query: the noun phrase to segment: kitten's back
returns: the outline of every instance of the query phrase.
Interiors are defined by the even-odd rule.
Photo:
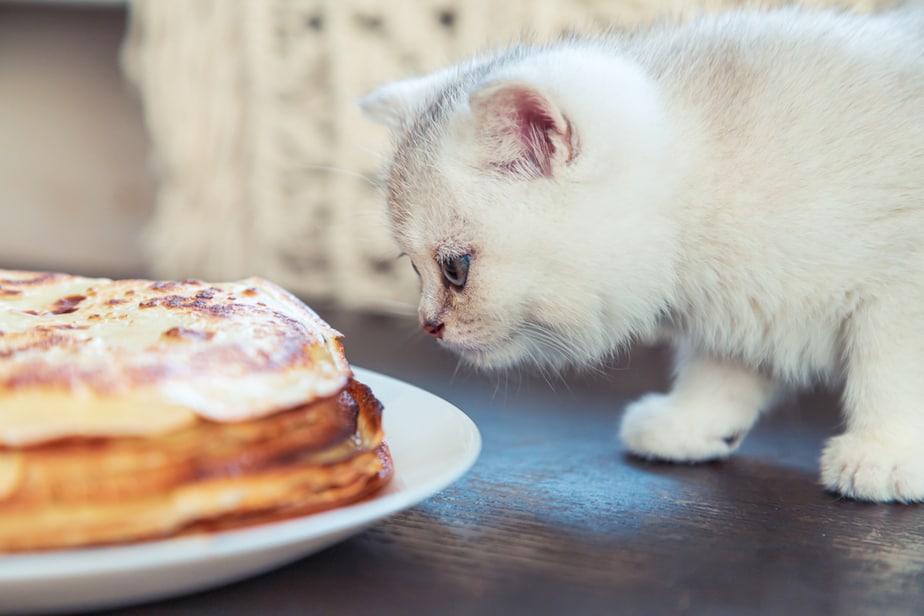
[[[837,13],[785,10],[768,13],[735,13],[698,21],[677,29],[667,29],[634,39],[626,49],[660,82],[678,125],[693,133],[680,135],[690,143],[699,143],[701,159],[686,192],[699,208],[740,211],[758,228],[773,229],[781,210],[800,210],[804,226],[832,229],[815,249],[836,251],[855,238],[854,247],[906,240],[918,251],[924,232],[924,12],[917,10],[898,11],[871,17]],[[870,256],[858,251],[855,265]]]

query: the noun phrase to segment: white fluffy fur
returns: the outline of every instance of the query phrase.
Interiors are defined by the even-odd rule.
[[[779,387],[845,383],[846,434],[830,440],[820,461],[824,486],[848,496],[875,501],[924,501],[924,17],[912,12],[867,17],[793,11],[735,13],[622,37],[516,50],[475,60],[428,77],[389,85],[365,101],[370,114],[395,126],[396,152],[389,174],[390,211],[396,238],[421,274],[420,320],[445,323],[442,343],[477,364],[501,368],[524,360],[554,366],[595,362],[632,341],[666,335],[679,346],[676,381],[670,394],[645,396],[627,409],[620,431],[626,446],[638,456],[694,462],[730,455]],[[527,83],[570,123],[573,158],[555,161],[552,177],[525,177],[491,168],[491,142],[478,138],[479,91]],[[462,291],[443,284],[438,260],[471,253],[470,279]]]

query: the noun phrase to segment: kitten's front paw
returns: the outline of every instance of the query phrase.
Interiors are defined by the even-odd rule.
[[[847,433],[829,440],[821,457],[821,474],[822,482],[826,488],[855,499],[879,502],[915,502],[924,501],[924,452],[919,443],[891,442],[878,438]]]
[[[694,462],[725,458],[736,450],[750,426],[734,425],[722,414],[708,408],[699,408],[696,404],[679,405],[673,396],[662,394],[648,394],[628,406],[621,423],[620,436],[628,450],[639,457],[678,462]]]

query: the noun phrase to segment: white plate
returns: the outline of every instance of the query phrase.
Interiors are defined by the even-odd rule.
[[[368,385],[385,406],[384,427],[396,471],[389,485],[372,499],[335,510],[246,529],[123,546],[0,557],[0,611],[26,612],[71,611],[116,606],[178,595],[236,581],[280,566],[322,549],[355,534],[383,518],[414,505],[459,479],[474,463],[482,447],[479,432],[471,420],[448,402],[406,383],[366,370],[354,368],[357,378]]]

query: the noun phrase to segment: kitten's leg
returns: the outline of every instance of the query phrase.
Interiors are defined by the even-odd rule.
[[[641,457],[681,462],[693,462],[727,457],[736,449],[770,399],[775,389],[770,380],[741,366],[682,351],[678,355],[677,375],[670,394],[648,394],[628,406],[621,423],[620,436],[628,450]]]
[[[874,501],[924,502],[924,336],[921,332],[924,316],[919,303],[909,300],[901,305],[867,307],[857,313],[851,321],[848,333],[847,382],[844,399],[847,428],[844,434],[828,440],[821,459],[821,479],[827,488],[853,498]]]

